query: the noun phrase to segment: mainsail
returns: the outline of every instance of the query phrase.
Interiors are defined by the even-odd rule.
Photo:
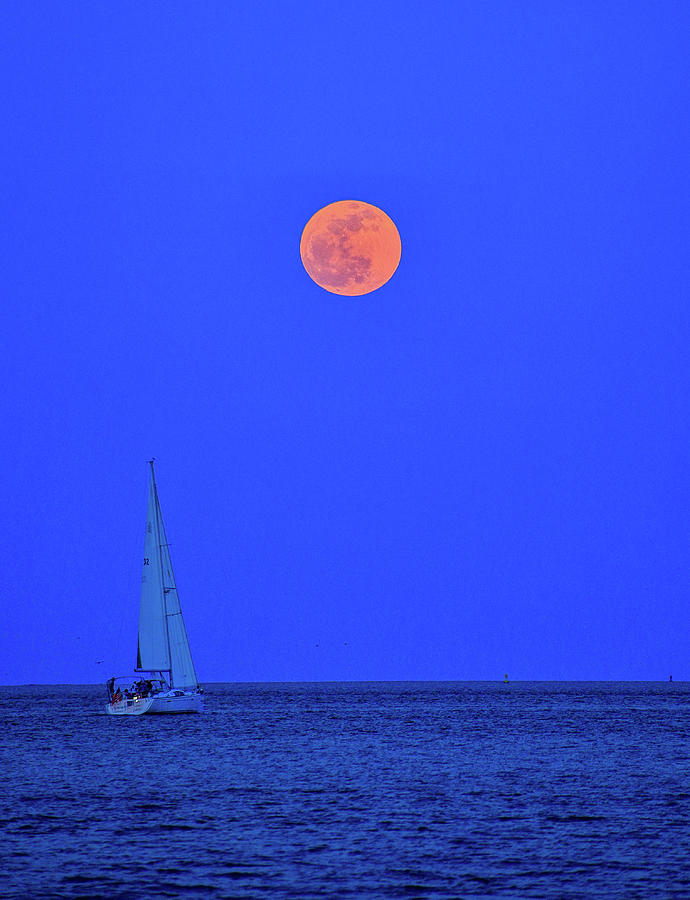
[[[145,542],[139,621],[137,668],[143,670],[169,672],[171,686],[182,688],[196,688],[198,684],[183,619],[158,497],[152,460]]]

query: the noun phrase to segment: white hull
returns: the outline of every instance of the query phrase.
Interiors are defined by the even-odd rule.
[[[177,692],[171,692],[167,695],[158,695],[153,698],[151,706],[146,712],[154,714],[163,713],[200,713],[203,709],[203,699],[202,695],[195,692],[186,692],[181,695],[175,695]]]
[[[108,714],[113,715],[171,714],[200,713],[203,709],[203,696],[195,692],[170,691],[166,694],[161,694],[150,697],[134,699],[123,699],[119,702],[106,704],[105,709]]]

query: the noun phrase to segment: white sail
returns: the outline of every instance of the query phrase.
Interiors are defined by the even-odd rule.
[[[198,684],[181,609],[162,517],[159,506],[159,527],[161,543],[160,549],[164,599],[167,618],[167,628],[172,686],[180,688],[196,688]]]
[[[155,671],[170,672],[170,686],[180,688],[196,688],[198,684],[192,660],[171,562],[169,549],[158,498],[152,462],[145,544],[145,551],[140,608],[137,668]]]
[[[137,668],[154,671],[167,671],[171,669],[167,634],[160,547],[161,541],[159,531],[159,512],[156,488],[152,470],[148,504],[139,618]]]

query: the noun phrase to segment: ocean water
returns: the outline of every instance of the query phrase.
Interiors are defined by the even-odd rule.
[[[102,686],[33,686],[0,688],[0,761],[3,775],[0,796],[0,895],[7,898],[152,897],[286,898],[690,897],[690,685],[682,683],[362,683],[208,685],[205,713],[195,716],[107,717]]]

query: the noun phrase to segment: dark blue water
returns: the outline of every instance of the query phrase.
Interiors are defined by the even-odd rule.
[[[205,713],[199,716],[111,718],[103,713],[104,690],[88,686],[0,688],[0,720],[2,897],[88,897],[367,898],[560,897],[690,897],[690,685],[629,683],[359,683],[355,684],[213,685],[207,688]]]

